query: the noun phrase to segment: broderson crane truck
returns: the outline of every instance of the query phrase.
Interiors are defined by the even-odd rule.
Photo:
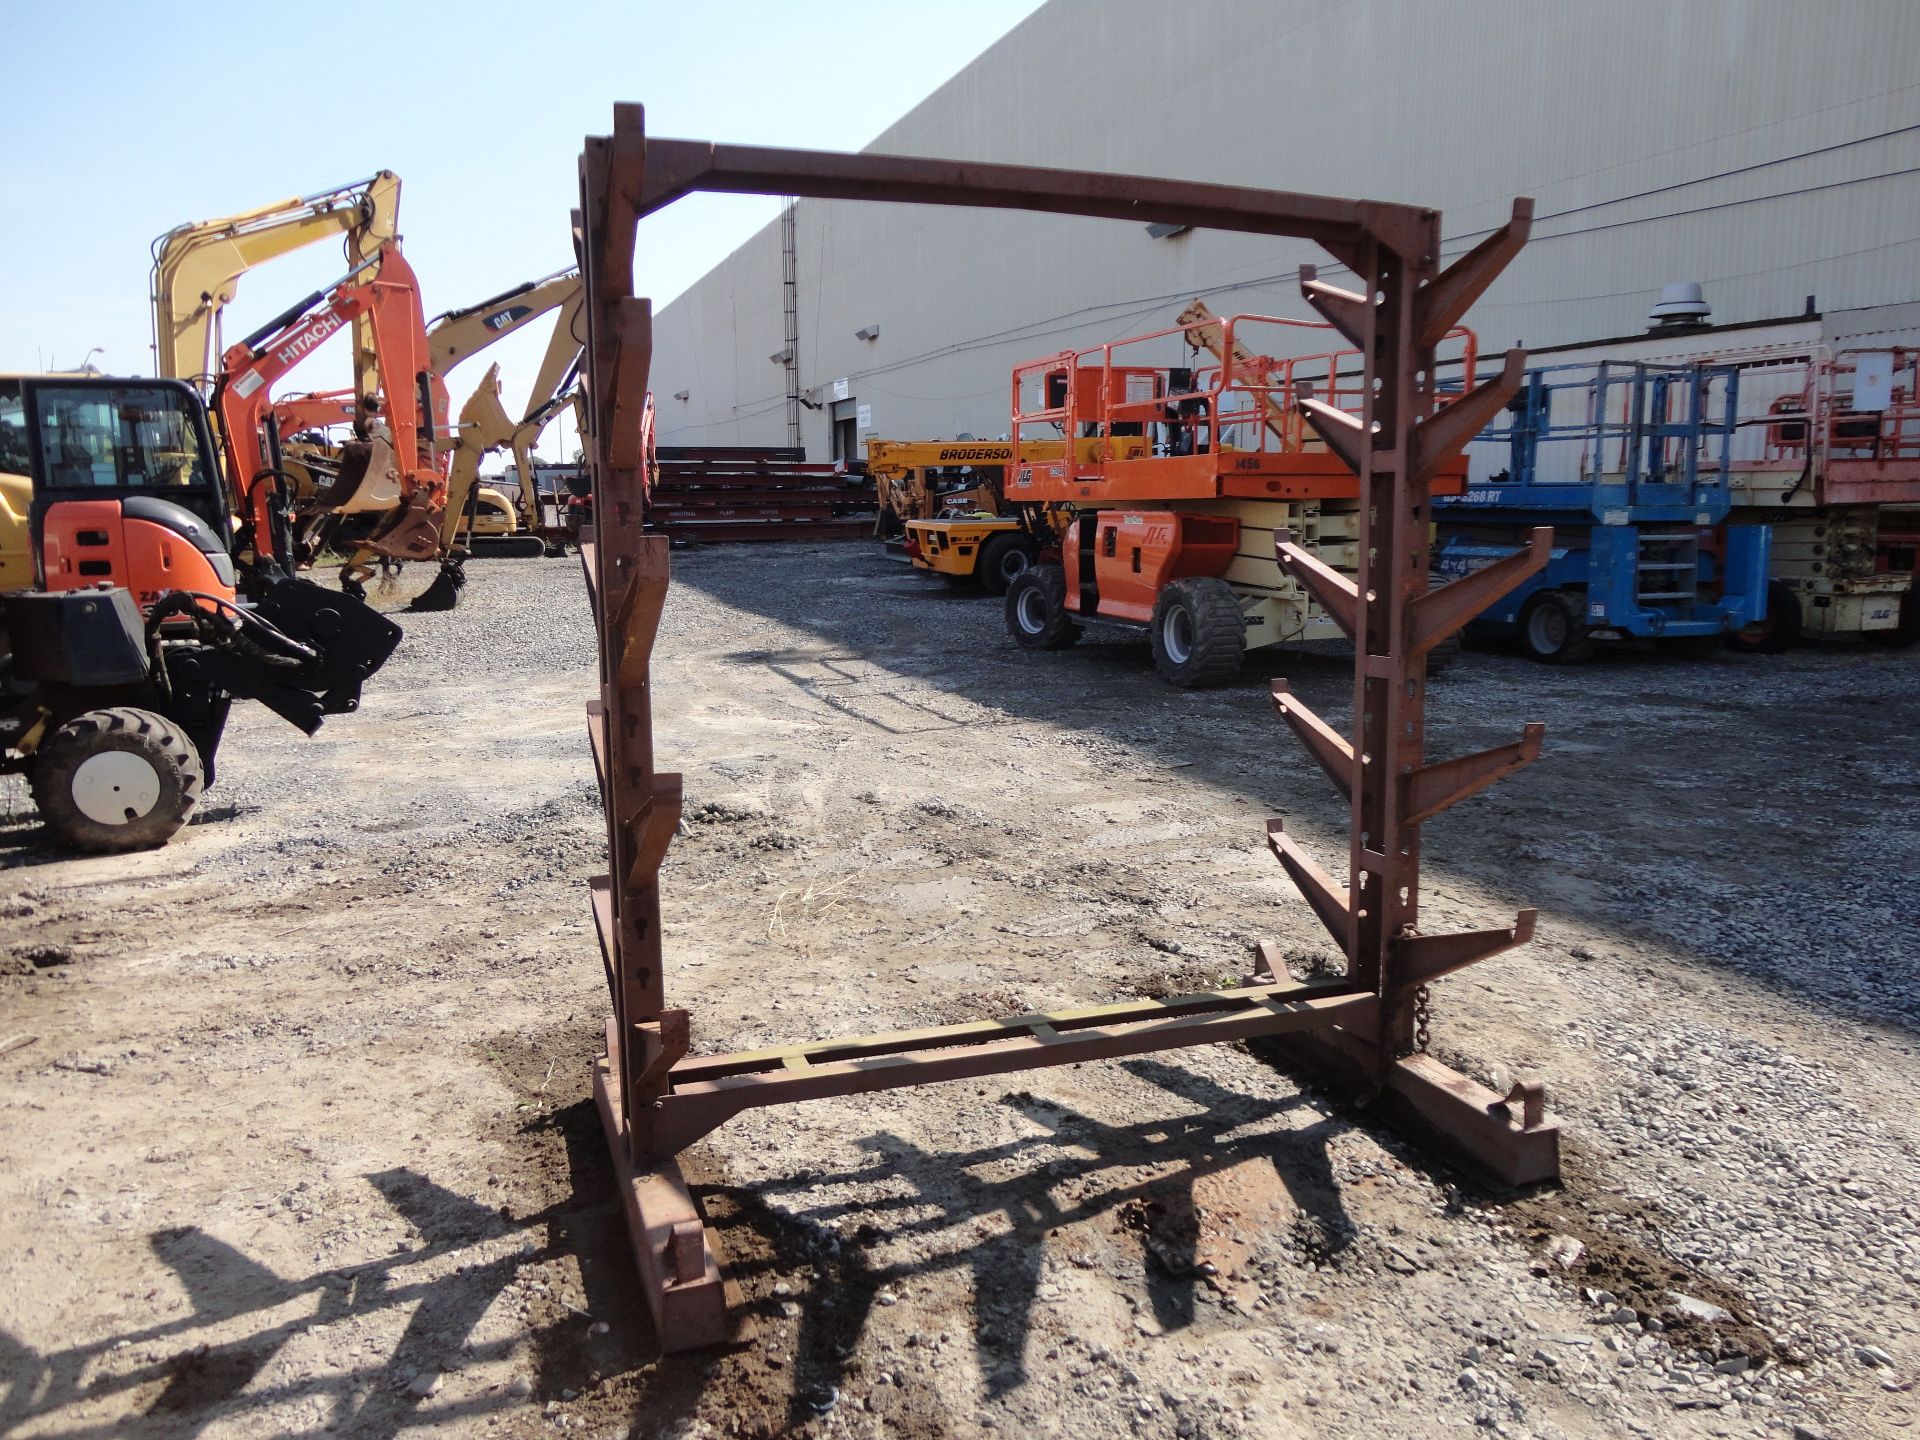
[[[914,568],[939,574],[952,585],[978,583],[991,594],[1001,594],[1056,537],[1034,534],[1004,500],[1004,472],[1014,453],[1011,441],[871,441],[867,451],[868,474],[877,481],[880,509],[875,532],[885,539],[890,525],[904,532],[903,550]],[[1055,459],[1066,449],[1060,441],[1035,440],[1026,447],[1029,460]],[[1127,441],[1108,447],[1089,440],[1078,442],[1082,458],[1127,448]],[[1144,442],[1134,441],[1130,453],[1141,453]]]
[[[877,488],[876,538],[891,539],[902,534],[907,523],[943,515],[997,512],[1002,471],[1011,455],[1010,442],[959,438],[947,441],[903,441],[875,439],[866,442],[867,473]]]
[[[1312,562],[1349,573],[1357,569],[1358,477],[1308,429],[1296,402],[1309,399],[1352,414],[1360,411],[1360,357],[1353,351],[1278,359],[1254,351],[1259,344],[1287,350],[1300,331],[1327,331],[1324,324],[1251,315],[1218,318],[1196,301],[1177,328],[1026,363],[1013,370],[1011,461],[1006,494],[1038,545],[1060,532],[1060,542],[1007,588],[1005,615],[1009,633],[1025,649],[1059,649],[1075,643],[1086,620],[1147,629],[1162,678],[1184,688],[1226,683],[1240,671],[1246,651],[1297,641],[1344,638],[1344,632],[1277,562],[1276,543],[1291,540]],[[1471,331],[1449,333],[1447,363],[1472,376],[1475,344]],[[1456,456],[1441,467],[1432,492],[1457,493],[1464,485],[1466,461]],[[1211,355],[1211,364],[1180,364],[1182,347]]]

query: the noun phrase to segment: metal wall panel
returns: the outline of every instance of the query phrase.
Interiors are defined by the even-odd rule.
[[[1470,245],[1522,193],[1540,202],[1534,242],[1468,317],[1487,347],[1560,344],[1638,331],[1665,281],[1702,280],[1719,323],[1801,314],[1809,295],[1824,310],[1920,300],[1920,5],[1904,0],[1804,6],[1759,0],[1448,0],[1448,4],[1387,0],[1052,0],[873,142],[872,150],[1142,172],[1430,203],[1444,210],[1450,253]],[[1008,373],[1017,361],[1166,326],[1186,299],[1203,294],[1217,311],[1306,315],[1292,276],[1301,261],[1325,261],[1311,246],[1202,233],[1157,240],[1127,223],[808,201],[798,207],[801,385],[815,399],[837,378],[872,415],[874,432],[901,439],[1005,432]],[[766,358],[782,348],[779,229],[772,223],[657,315],[655,365],[662,443],[783,443],[781,368]],[[825,411],[805,412],[809,453],[826,455]]]

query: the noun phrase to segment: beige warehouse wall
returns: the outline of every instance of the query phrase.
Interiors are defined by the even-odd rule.
[[[1904,0],[1789,5],[1770,0],[1201,0],[1053,0],[873,142],[872,150],[1155,173],[1299,190],[1420,201],[1443,209],[1450,252],[1467,248],[1523,192],[1539,201],[1535,242],[1469,317],[1487,346],[1560,344],[1637,330],[1664,281],[1702,279],[1720,322],[1797,314],[1809,294],[1825,309],[1920,300],[1920,5]],[[1139,225],[1058,217],[805,201],[798,208],[800,380],[810,392],[842,377],[880,434],[901,438],[1003,433],[1013,363],[1168,325],[1184,299],[1204,293],[1217,310],[1307,316],[1292,275],[1302,261],[1326,261],[1310,244],[1201,233],[1156,241]],[[655,382],[665,444],[783,443],[783,373],[766,357],[782,348],[779,227],[771,224],[656,316]],[[816,459],[827,452],[825,412],[806,412],[806,443]],[[880,338],[860,342],[853,331],[874,323]]]

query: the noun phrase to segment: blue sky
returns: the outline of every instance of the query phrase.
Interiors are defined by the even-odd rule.
[[[363,13],[364,39],[349,11],[272,4],[16,3],[7,6],[9,71],[0,102],[0,371],[76,365],[96,345],[94,364],[111,373],[151,373],[150,242],[171,227],[358,180],[384,167],[402,176],[401,231],[431,316],[571,264],[567,213],[577,200],[576,161],[584,134],[607,132],[614,100],[644,102],[651,134],[832,149],[861,147],[1037,7],[1040,0],[733,0],[380,6]],[[636,271],[640,292],[663,304],[778,212],[765,197],[693,197],[642,223]],[[322,244],[249,273],[225,319],[230,341],[344,270],[338,248]],[[501,361],[507,408],[520,405],[545,338],[542,332],[505,341],[454,374],[455,410],[493,359]],[[348,383],[345,346],[336,343],[294,372],[284,388],[304,391]]]

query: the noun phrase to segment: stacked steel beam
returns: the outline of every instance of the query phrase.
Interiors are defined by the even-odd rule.
[[[802,449],[783,447],[660,447],[657,452],[647,515],[648,526],[676,540],[707,541],[826,539],[855,538],[870,534],[877,505],[875,486],[861,467],[838,463],[806,463]]]

